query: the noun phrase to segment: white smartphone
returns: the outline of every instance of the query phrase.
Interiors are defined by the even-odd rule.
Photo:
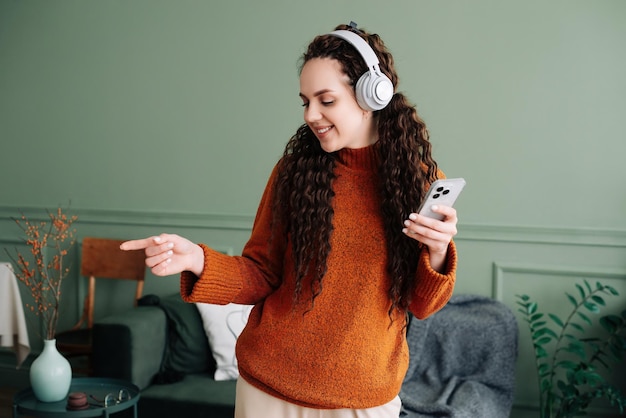
[[[466,183],[463,178],[452,178],[450,179],[440,179],[433,182],[425,198],[417,212],[422,215],[443,221],[443,215],[431,211],[432,205],[442,205],[452,207],[463,189]]]

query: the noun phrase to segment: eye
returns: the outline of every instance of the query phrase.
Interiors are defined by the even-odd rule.
[[[323,103],[321,104],[325,106],[329,106],[335,103],[334,102],[334,101],[330,100],[332,101],[324,101],[320,102]]]

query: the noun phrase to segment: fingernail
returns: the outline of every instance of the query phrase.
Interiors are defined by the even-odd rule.
[[[408,227],[409,225],[410,227],[411,222],[408,220],[407,219],[404,223],[404,225]]]
[[[433,205],[432,208],[433,212],[434,211],[438,210],[438,205]]]
[[[174,246],[174,244],[170,242],[169,244],[168,242],[167,248],[173,248]]]
[[[417,215],[415,213],[411,213],[409,216],[409,219],[414,220],[418,219],[417,218]]]
[[[407,234],[408,230],[407,228],[403,228],[402,231],[404,234]]]
[[[173,255],[173,250],[172,252],[171,250],[167,252],[168,257],[169,256]]]
[[[161,238],[157,236],[158,237],[154,237],[154,241],[157,243],[159,243],[161,240]]]

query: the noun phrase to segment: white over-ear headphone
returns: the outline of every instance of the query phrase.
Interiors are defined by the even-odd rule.
[[[389,103],[393,95],[394,89],[392,82],[380,69],[379,65],[379,61],[374,51],[365,40],[355,33],[347,30],[338,30],[330,33],[330,35],[344,39],[354,46],[363,58],[369,70],[361,76],[357,82],[355,87],[356,97],[360,107],[366,110],[374,111],[382,109]]]

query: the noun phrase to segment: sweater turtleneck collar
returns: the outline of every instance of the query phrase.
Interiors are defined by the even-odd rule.
[[[345,166],[350,169],[365,171],[375,171],[378,167],[378,160],[376,144],[361,148],[356,149],[344,148],[337,152],[337,163]]]

